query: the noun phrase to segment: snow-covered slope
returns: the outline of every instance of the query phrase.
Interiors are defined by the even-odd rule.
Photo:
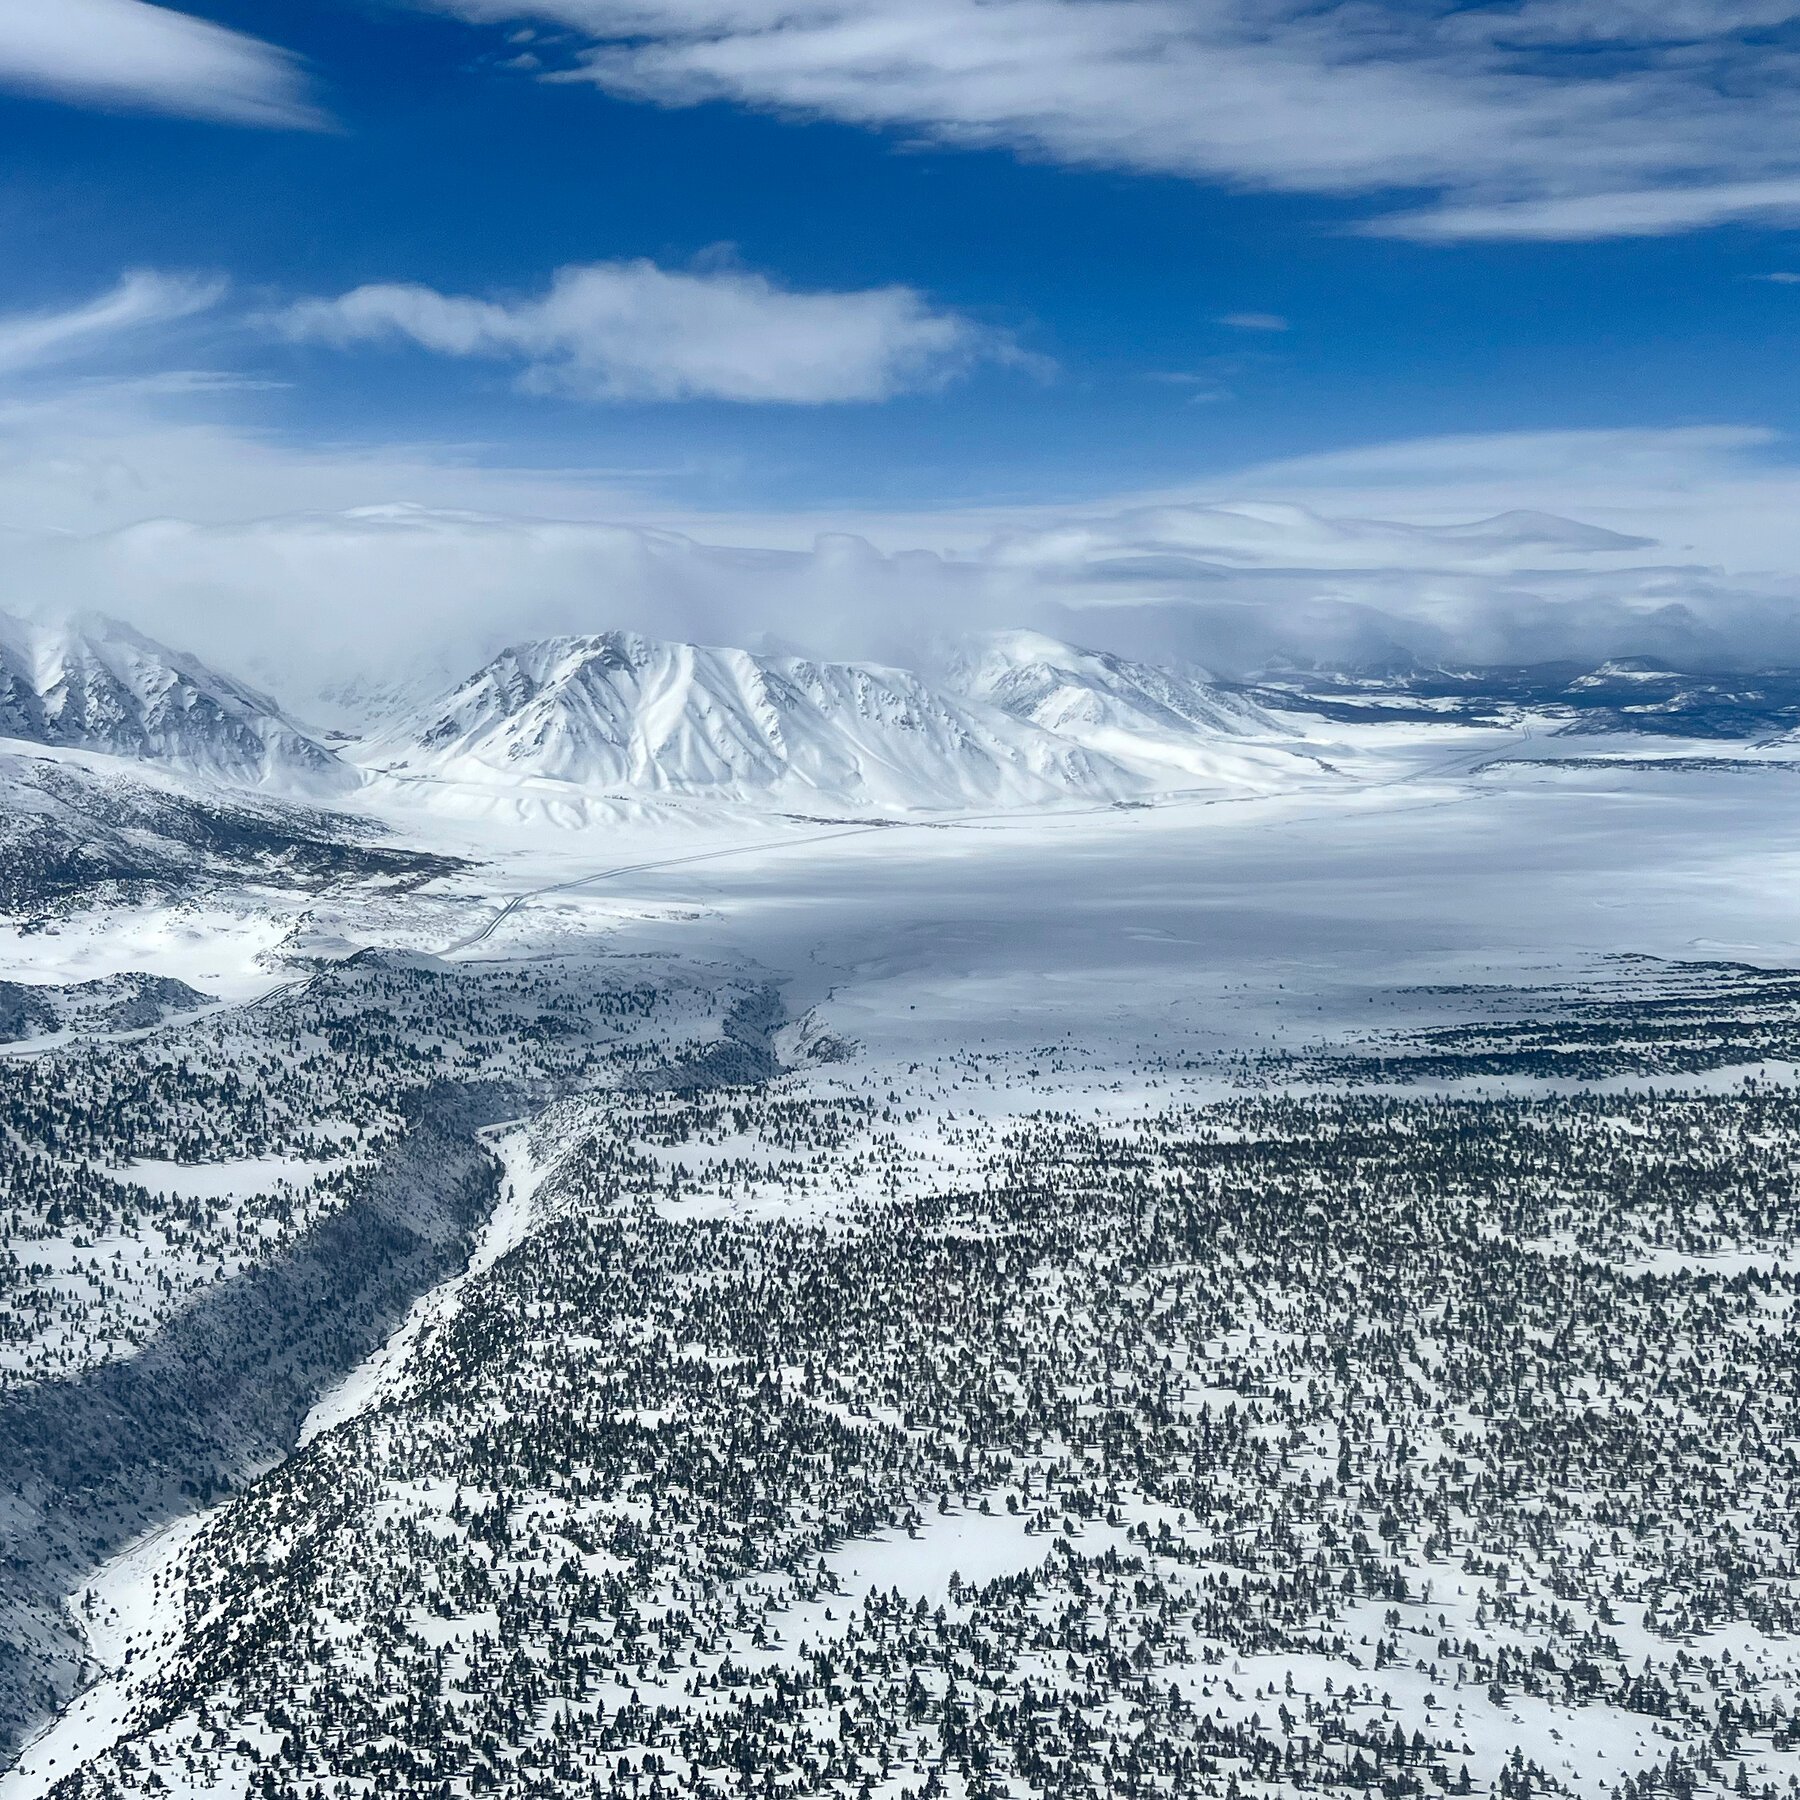
[[[962,647],[948,661],[948,680],[959,693],[1088,749],[1094,754],[1142,771],[1177,772],[1199,780],[1259,783],[1305,766],[1281,743],[1293,734],[1254,701],[1221,687],[1204,671],[1147,665],[1107,653],[1082,649],[1034,632],[1019,630],[990,634]]]
[[[158,766],[79,750],[31,750],[0,743],[0,917],[36,918],[78,910],[120,896],[171,895],[190,899],[222,882],[247,883],[274,890],[309,889],[347,881],[405,890],[460,868],[454,859],[388,844],[384,828],[362,817],[262,791],[228,790]]]
[[[342,791],[356,785],[357,773],[285,716],[274,701],[180,652],[167,648],[121,623],[94,614],[43,625],[0,612],[0,735],[52,746],[102,752],[165,764],[215,781],[314,792]]]
[[[915,810],[1120,798],[1142,789],[1143,778],[1107,757],[1008,713],[940,693],[906,670],[654,641],[627,632],[522,644],[505,652],[440,700],[368,743],[365,760],[382,771],[487,786],[535,780],[565,784],[586,792]]]

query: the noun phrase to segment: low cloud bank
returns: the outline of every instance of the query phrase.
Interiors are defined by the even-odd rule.
[[[1699,566],[1663,562],[1643,539],[1531,512],[1437,528],[1321,515],[1295,506],[1209,504],[1135,509],[1013,529],[959,553],[882,549],[858,533],[823,534],[802,549],[735,546],[664,528],[382,507],[211,524],[162,519],[93,535],[11,544],[9,592],[39,606],[95,605],[259,676],[301,707],[354,666],[374,683],[448,681],[511,640],[616,627],[705,642],[777,645],[828,655],[928,662],[935,644],[967,630],[1023,623],[1087,644],[1242,673],[1280,661],[1385,664],[1407,656],[1447,663],[1518,663],[1645,654],[1695,667],[1800,663],[1800,609],[1792,583],[1752,586]]]
[[[916,513],[699,515],[655,504],[643,483],[604,473],[493,468],[440,447],[304,448],[149,402],[132,386],[58,387],[39,398],[0,399],[0,607],[21,611],[105,610],[264,682],[303,711],[351,667],[378,685],[456,677],[508,641],[625,626],[660,636],[922,662],[947,636],[1025,624],[1101,648],[1201,663],[1233,675],[1277,661],[1515,663],[1647,655],[1694,666],[1800,665],[1800,475],[1773,434],[1752,428],[1510,434],[1390,444],[1247,469],[1189,489],[1091,504]]]

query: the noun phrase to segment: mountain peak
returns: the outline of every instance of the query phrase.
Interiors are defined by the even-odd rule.
[[[1081,648],[1030,630],[1009,630],[974,638],[950,660],[949,679],[957,692],[1165,783],[1174,775],[1208,783],[1256,786],[1293,775],[1299,766],[1293,751],[1278,744],[1293,735],[1250,698],[1223,686],[1205,670],[1142,664],[1112,653]]]
[[[265,695],[105,614],[82,612],[49,622],[0,613],[0,734],[52,747],[95,751],[161,763],[204,777],[239,784],[337,791],[355,784],[356,774],[296,725]]]
[[[521,778],[566,784],[590,793],[840,805],[862,809],[905,811],[1121,797],[1141,786],[1130,772],[1048,732],[936,690],[910,672],[868,663],[836,662],[650,639],[632,632],[606,632],[513,645],[445,696],[370,744],[378,768],[485,786]]]
[[[509,787],[625,799],[679,799],[894,812],[1089,803],[1196,784],[1261,787],[1317,772],[1281,740],[1292,736],[1258,707],[1199,672],[1156,669],[1023,630],[994,634],[954,659],[944,686],[897,667],[660,640],[623,630],[513,644],[452,690],[365,744],[364,759],[379,772],[491,792]]]

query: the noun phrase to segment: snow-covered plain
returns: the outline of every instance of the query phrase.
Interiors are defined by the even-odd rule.
[[[795,1014],[817,1007],[832,1026],[889,1055],[942,1042],[946,1027],[995,1042],[1110,1037],[1161,1046],[1282,1039],[1429,1012],[1445,1003],[1412,990],[1440,983],[1512,986],[1598,974],[1616,954],[1788,964],[1800,958],[1800,822],[1781,771],[1720,774],[1595,769],[1553,780],[1462,768],[1492,755],[1452,733],[1364,752],[1387,759],[1387,777],[1339,795],[1171,799],[1143,808],[945,818],[875,829],[737,825],[704,838],[611,829],[596,856],[586,834],[539,831],[481,872],[494,889],[456,902],[485,934],[453,956],[520,955],[598,938],[619,951],[674,954],[697,943],[780,973]],[[494,859],[506,834],[496,827],[439,839],[458,854]],[[438,924],[390,919],[381,925],[398,942],[428,939]]]

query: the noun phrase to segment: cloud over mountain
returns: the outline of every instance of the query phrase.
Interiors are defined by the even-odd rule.
[[[906,662],[941,634],[1028,626],[1102,650],[1242,672],[1276,656],[1379,656],[1394,644],[1426,658],[1520,661],[1643,654],[1748,664],[1799,660],[1800,539],[1800,476],[1771,432],[1742,427],[1492,434],[1404,441],[1254,466],[1160,494],[938,510],[703,513],[660,498],[652,481],[601,470],[486,466],[458,446],[298,444],[231,419],[232,399],[56,378],[43,390],[0,390],[0,580],[18,610],[102,607],[169,641],[200,643],[307,715],[321,689],[342,684],[342,643],[376,687],[450,679],[518,640],[628,628],[654,637]]]

